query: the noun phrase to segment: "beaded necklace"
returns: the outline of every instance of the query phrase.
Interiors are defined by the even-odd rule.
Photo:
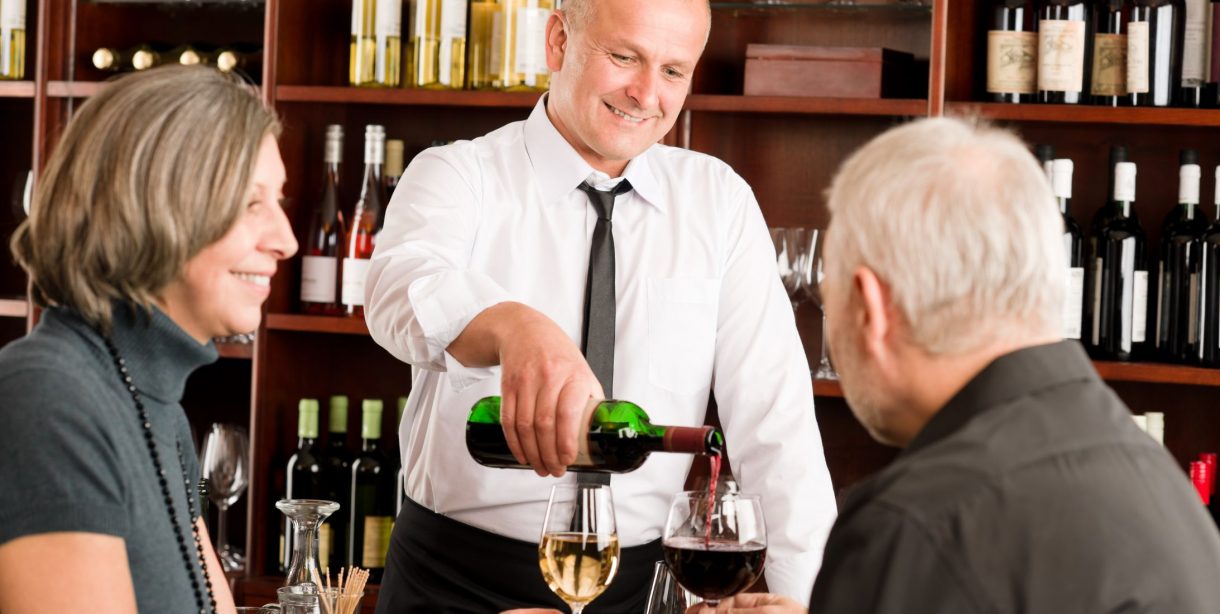
[[[202,539],[196,524],[191,525],[199,568],[202,573],[204,587],[200,586],[198,576],[194,571],[188,545],[170,493],[166,470],[163,467],[158,453],[150,419],[124,360],[109,337],[103,336],[107,348],[119,373],[122,383],[130,394],[137,410],[145,441],[161,490],[184,564],[192,586],[199,614],[217,613],[217,608],[210,578],[208,574]],[[183,480],[189,509],[194,507],[195,503],[192,485],[184,470]],[[180,441],[176,447],[181,468],[185,466]]]

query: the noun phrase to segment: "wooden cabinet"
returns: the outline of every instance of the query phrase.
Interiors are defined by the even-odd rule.
[[[985,5],[979,0],[937,0],[932,4],[802,4],[713,2],[713,30],[685,110],[666,142],[708,153],[729,162],[752,186],[770,226],[824,226],[828,219],[823,194],[838,164],[857,147],[906,118],[951,114],[980,116],[1013,127],[1031,142],[1050,142],[1076,161],[1076,216],[1086,221],[1103,201],[1107,144],[1126,144],[1140,167],[1139,207],[1148,213],[1146,227],[1155,242],[1159,220],[1174,198],[1177,148],[1195,147],[1207,168],[1220,162],[1220,110],[1115,109],[982,103]],[[98,46],[127,47],[147,41],[257,44],[265,47],[262,94],[284,120],[281,148],[288,172],[288,212],[300,237],[310,203],[321,193],[323,133],[328,123],[345,125],[343,197],[347,207],[355,200],[364,123],[383,123],[390,138],[405,139],[408,158],[433,141],[471,138],[527,116],[539,95],[523,93],[350,88],[346,85],[350,0],[266,0],[262,3],[120,4],[66,0],[30,0],[29,82],[0,82],[0,134],[5,135],[6,153],[0,157],[0,195],[6,195],[28,168],[40,168],[77,105],[105,85],[87,59]],[[267,314],[253,346],[223,346],[223,359],[192,377],[184,404],[198,432],[215,420],[249,424],[253,467],[250,489],[234,512],[248,521],[230,537],[245,544],[249,560],[248,575],[235,583],[245,602],[256,603],[273,593],[280,518],[273,505],[283,489],[281,468],[294,446],[297,399],[347,393],[352,398],[348,445],[358,445],[359,401],[364,397],[385,399],[387,407],[408,391],[411,370],[375,345],[361,320],[299,315],[299,261],[284,262],[273,283]],[[926,93],[914,99],[864,100],[741,96],[745,51],[748,43],[881,46],[913,54]],[[1220,414],[1210,405],[1220,383],[1220,371],[1164,365],[1099,364],[1098,369],[1137,411],[1166,411],[1167,445],[1183,463],[1202,450],[1220,450]],[[817,412],[835,487],[844,487],[884,465],[896,452],[873,443],[851,415],[834,382],[816,382]],[[20,337],[30,320],[24,275],[7,259],[0,266],[0,343]],[[806,303],[798,310],[798,322],[812,365],[820,353],[820,315]],[[6,205],[0,213],[0,235],[6,242],[21,217]],[[384,429],[389,443],[395,439],[394,411],[386,411]]]

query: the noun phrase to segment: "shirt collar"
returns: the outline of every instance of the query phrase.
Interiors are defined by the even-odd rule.
[[[1100,379],[1078,341],[1062,341],[1049,344],[1020,349],[995,359],[951,398],[949,402],[935,414],[900,455],[908,456],[953,434],[975,417],[1017,398],[1070,382]]]
[[[546,101],[549,96],[544,94],[535,106],[524,126],[524,139],[527,156],[545,202],[549,203],[562,201],[595,171],[554,127],[546,113]],[[650,155],[656,145],[630,160],[622,176],[630,182],[636,195],[663,212],[665,208],[661,188],[652,167]]]
[[[188,377],[198,368],[215,361],[219,355],[214,343],[201,344],[182,329],[159,308],[153,307],[150,313],[129,303],[115,302],[112,314],[112,328],[111,339],[125,361],[136,386],[144,394],[165,403],[180,403]]]

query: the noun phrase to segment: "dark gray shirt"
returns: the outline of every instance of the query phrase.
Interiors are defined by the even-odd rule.
[[[185,483],[198,484],[199,469],[187,419],[179,403],[189,373],[218,357],[214,346],[198,344],[159,310],[148,318],[117,307],[112,339],[124,358],[149,414],[158,453],[167,476],[169,491],[189,548],[192,571],[188,574],[130,393],[120,385],[120,375],[100,336],[73,312],[57,308],[45,310],[33,333],[0,349],[0,545],[24,536],[53,532],[88,532],[122,537],[125,544],[140,613],[165,614],[197,611],[191,577],[203,584],[190,528],[200,511],[188,508]]]
[[[1220,611],[1220,534],[1173,457],[1135,426],[1126,407],[1101,380],[1077,342],[1063,342],[1017,351],[997,359],[961,390],[927,425],[893,463],[849,492],[830,535],[809,607],[811,614],[875,613],[1119,613],[1214,614]]]

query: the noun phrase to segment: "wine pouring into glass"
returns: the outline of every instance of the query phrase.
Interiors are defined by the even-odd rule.
[[[244,430],[232,424],[214,424],[205,436],[201,451],[201,466],[202,476],[207,482],[209,499],[219,508],[215,539],[217,555],[226,573],[244,569],[245,557],[241,552],[229,545],[227,537],[227,514],[229,507],[239,499],[248,484],[248,462],[249,440]]]
[[[759,497],[727,493],[709,497],[706,492],[689,491],[677,494],[671,503],[662,544],[665,561],[680,585],[713,608],[722,600],[736,595],[754,584],[762,575],[765,563],[767,544],[765,523]]]

